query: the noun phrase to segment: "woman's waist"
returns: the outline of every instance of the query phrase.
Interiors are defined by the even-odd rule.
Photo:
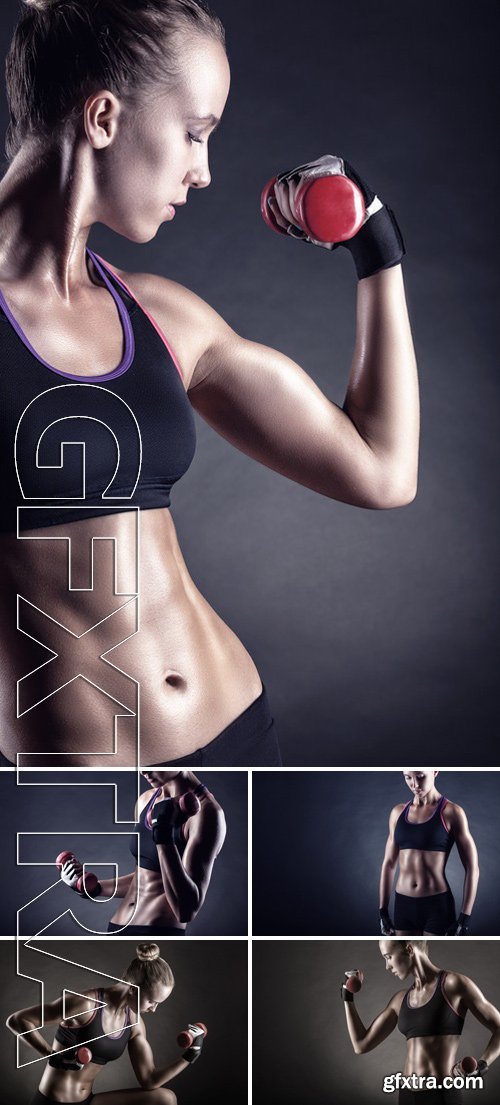
[[[418,896],[443,892],[449,889],[445,874],[447,856],[443,853],[417,850],[404,850],[399,857],[399,872],[396,887],[396,892],[411,896]]]
[[[420,1076],[442,1078],[450,1074],[455,1061],[460,1039],[458,1035],[441,1035],[436,1036],[419,1036],[408,1040],[404,1074],[414,1073]]]
[[[124,898],[119,902],[111,919],[113,924],[122,925],[146,925],[177,928],[182,930],[186,929],[186,924],[179,921],[166,898],[161,875],[138,868],[137,877]]]
[[[58,1070],[47,1064],[38,1087],[41,1093],[56,1100],[72,1102],[85,1101],[92,1091],[94,1081],[99,1074],[103,1070],[103,1066],[91,1062],[80,1071],[70,1071]]]

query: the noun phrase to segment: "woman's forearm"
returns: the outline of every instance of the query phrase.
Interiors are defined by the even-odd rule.
[[[6,1025],[14,1035],[18,1036],[29,1031],[29,1035],[23,1037],[24,1042],[44,1057],[49,1057],[52,1053],[52,1047],[44,1038],[39,1030],[39,1025],[35,1025],[20,1013],[14,1013],[6,1020]]]
[[[175,1078],[190,1065],[187,1061],[182,1058],[162,1068],[155,1068],[148,1077],[142,1084],[145,1089],[151,1090],[158,1089]]]
[[[466,867],[464,881],[462,907],[462,912],[468,915],[472,913],[476,897],[479,878],[479,866],[476,864]]]
[[[344,1002],[347,1026],[350,1038],[354,1051],[358,1055],[363,1053],[363,1042],[366,1036],[367,1030],[364,1025],[355,1006],[354,1002]]]
[[[495,1061],[497,1060],[500,1055],[500,1028],[492,1033],[489,1043],[480,1057],[480,1059],[485,1060],[489,1066]]]
[[[379,889],[379,909],[387,909],[391,895],[396,865],[387,861],[382,864]]]
[[[406,304],[401,266],[397,265],[358,282],[356,342],[344,410],[375,457],[380,468],[381,489],[385,489],[386,504],[391,506],[391,498],[409,500],[415,496],[417,479],[419,428],[419,404],[416,362]]]
[[[200,905],[200,892],[197,884],[193,881],[184,867],[178,850],[174,842],[157,845],[165,896],[175,916],[180,923],[189,923],[195,917]]]

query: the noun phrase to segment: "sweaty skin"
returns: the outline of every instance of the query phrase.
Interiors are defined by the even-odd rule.
[[[134,1073],[141,1089],[97,1093],[93,1099],[93,1105],[122,1105],[125,1098],[132,1105],[176,1105],[176,1096],[172,1091],[160,1088],[188,1068],[189,1063],[180,1057],[167,1065],[156,1067],[153,1054],[147,1039],[142,1013],[155,1013],[159,1004],[170,996],[172,989],[158,982],[149,993],[141,989],[139,1010],[137,1003],[137,989],[124,982],[105,989],[103,997],[106,1007],[101,1014],[104,1033],[116,1034],[124,1027],[127,1006],[131,1013],[130,1019],[133,1025],[128,1044],[128,1052]],[[54,1052],[63,1051],[64,1047],[55,1040],[52,1046],[38,1030],[40,1025],[63,1024],[73,1027],[89,1022],[95,1007],[96,991],[90,990],[81,995],[67,993],[63,999],[17,1011],[8,1018],[7,1025],[15,1035],[29,1031],[30,1035],[24,1038],[24,1043],[41,1055],[48,1057]],[[105,1068],[101,1065],[91,1062],[78,1071],[58,1070],[47,1064],[41,1078],[39,1089],[42,1094],[61,1102],[84,1102],[92,1091],[96,1079]]]
[[[414,849],[399,850],[394,837],[396,825],[406,803],[400,803],[390,812],[389,831],[380,878],[380,908],[388,908],[396,868],[399,862],[399,871],[395,889],[397,893],[416,898],[443,893],[450,889],[445,872],[448,857],[445,852]],[[479,869],[477,851],[464,810],[453,802],[447,802],[443,811],[443,820],[447,828],[452,831],[465,872],[463,897],[460,911],[470,915],[475,901],[479,877]],[[442,796],[434,784],[438,772],[431,769],[405,772],[404,778],[414,797],[409,812],[409,821],[416,824],[424,822],[432,817]],[[410,933],[397,931],[397,935],[422,935],[422,933]]]
[[[473,981],[464,975],[448,972],[444,984],[444,992],[453,1009],[464,1018],[468,1011],[491,1033],[491,1038],[481,1055],[476,1057],[483,1060],[490,1066],[500,1053],[500,1013],[485,997]],[[422,1006],[432,997],[441,968],[432,963],[427,953],[408,942],[405,948],[399,948],[396,941],[380,940],[379,947],[388,969],[400,979],[406,979],[413,975],[415,980],[410,1002],[412,1008]],[[464,1054],[460,1035],[413,1037],[406,1041],[406,1056],[403,1071],[405,1075],[413,1074],[440,1079],[451,1074],[459,1054]],[[362,1055],[376,1048],[396,1029],[399,1014],[407,989],[398,991],[390,1000],[384,1010],[378,1014],[368,1028],[364,1026],[354,1001],[344,1003],[348,1031],[355,1054]]]
[[[188,754],[210,742],[261,694],[261,680],[245,647],[200,594],[185,565],[169,511],[151,510],[140,513],[139,605],[135,600],[137,538],[129,515],[124,513],[34,531],[21,541],[9,534],[0,541],[3,569],[0,589],[2,689],[1,710],[2,753],[12,761],[22,751],[24,766],[42,765],[35,753],[44,751],[43,766],[116,766],[136,764],[137,730],[141,735],[140,763],[162,763]],[[115,305],[85,261],[85,248],[91,227],[98,221],[135,242],[150,241],[192,190],[209,185],[207,141],[223,111],[229,87],[228,61],[219,42],[197,37],[185,52],[182,80],[136,117],[110,91],[99,90],[82,105],[81,127],[67,126],[45,149],[36,136],[27,139],[0,184],[0,285],[14,314],[40,356],[57,368],[94,380],[117,367],[123,352],[123,337]],[[415,495],[418,447],[418,397],[416,368],[400,265],[358,283],[355,349],[343,407],[334,404],[293,360],[238,336],[205,302],[173,282],[153,275],[121,274],[169,338],[194,409],[237,448],[278,472],[326,496],[362,507],[382,509],[408,504]],[[16,600],[19,593],[52,617],[54,637],[46,645],[61,656],[59,686],[51,686],[50,653],[16,629]],[[66,541],[56,540],[63,535],[72,539],[73,576],[88,584],[91,537],[107,537],[94,546],[94,590],[69,591]],[[35,706],[16,718],[15,683],[37,667]],[[112,538],[117,542],[119,594],[115,593]]]

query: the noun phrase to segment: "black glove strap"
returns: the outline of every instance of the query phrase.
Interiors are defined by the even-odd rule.
[[[341,997],[344,1002],[354,1002],[354,996],[352,992],[346,989],[345,985],[342,984],[340,989]]]
[[[153,840],[157,844],[165,844],[172,843],[174,839],[174,830],[175,810],[173,798],[169,798],[156,803],[152,811],[151,820]]]
[[[353,238],[340,244],[350,251],[354,260],[358,277],[360,280],[387,268],[393,267],[401,261],[405,253],[405,249],[403,239],[393,212],[389,207],[384,206],[369,218]]]

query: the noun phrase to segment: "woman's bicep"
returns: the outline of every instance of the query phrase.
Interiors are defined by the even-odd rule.
[[[392,1003],[391,1003],[379,1014],[378,1014],[368,1028],[363,1042],[365,1051],[369,1051],[380,1045],[393,1032],[397,1025],[398,1015]]]
[[[374,506],[377,475],[377,462],[367,443],[362,439],[351,420],[334,402],[327,398],[302,368],[285,355],[273,349],[248,341],[229,331],[208,350],[204,357],[204,375],[189,393],[192,404],[201,416],[224,437],[243,452],[292,480],[330,497],[359,505]]]

